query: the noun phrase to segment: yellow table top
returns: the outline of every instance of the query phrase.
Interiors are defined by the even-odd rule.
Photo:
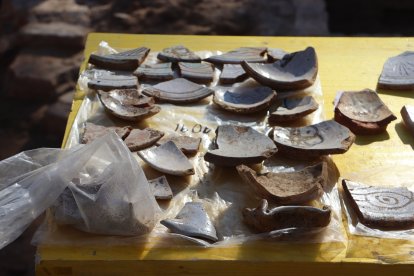
[[[36,272],[40,275],[67,275],[84,273],[105,274],[117,274],[160,273],[181,274],[185,273],[226,274],[236,270],[247,274],[265,272],[295,275],[306,273],[307,265],[316,275],[330,275],[334,270],[336,275],[348,275],[354,272],[382,275],[391,273],[404,274],[412,272],[414,260],[414,242],[356,236],[348,234],[348,243],[304,244],[287,244],[259,242],[247,245],[224,248],[212,248],[208,249],[191,247],[178,249],[164,248],[153,248],[152,244],[110,247],[106,246],[65,247],[38,246],[38,260]],[[308,46],[313,46],[318,53],[319,71],[324,97],[325,118],[333,118],[333,100],[337,91],[343,90],[352,91],[367,88],[375,89],[378,77],[387,58],[408,50],[414,50],[414,38],[349,38],[335,37],[331,38],[309,37],[244,37],[210,36],[154,35],[128,35],[93,33],[88,36],[85,48],[85,60],[97,47],[100,41],[105,40],[114,48],[133,48],[139,46],[146,46],[157,52],[171,45],[182,44],[195,51],[204,50],[219,50],[226,51],[242,46],[262,46],[280,48],[290,52],[304,49]],[[355,143],[346,154],[333,157],[341,176],[364,168],[382,165],[408,165],[414,161],[414,139],[404,130],[399,112],[402,106],[406,104],[414,105],[414,94],[409,92],[400,92],[378,91],[381,98],[398,118],[388,126],[387,133],[373,137],[358,137]],[[82,101],[83,95],[79,90],[75,97],[66,130],[64,143]],[[383,263],[399,265],[384,266]],[[300,267],[294,262],[301,262]],[[85,61],[81,70],[86,66]]]

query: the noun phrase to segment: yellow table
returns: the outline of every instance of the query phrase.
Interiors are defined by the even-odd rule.
[[[251,274],[268,273],[274,275],[348,275],[352,273],[374,275],[412,275],[414,268],[414,242],[363,237],[348,235],[348,242],[340,243],[293,245],[264,242],[259,242],[242,246],[206,249],[190,247],[177,249],[165,248],[153,248],[152,244],[109,247],[104,245],[79,247],[69,246],[38,246],[37,275],[73,275],[77,274],[104,275],[183,274]],[[310,45],[316,48],[319,61],[319,74],[324,95],[325,118],[333,118],[333,107],[332,102],[337,91],[342,90],[352,91],[367,88],[375,89],[378,77],[387,58],[408,50],[414,50],[414,38],[327,38],[305,37],[240,37],[206,36],[140,35],[102,34],[93,33],[88,36],[85,49],[85,61],[91,52],[95,51],[100,41],[105,40],[114,48],[133,48],[139,46],[145,46],[157,51],[172,45],[182,44],[193,50],[219,50],[226,51],[242,46],[261,46],[281,48],[287,51],[301,50]],[[346,154],[333,157],[342,175],[368,167],[384,165],[414,164],[414,139],[409,136],[402,126],[399,111],[404,104],[414,104],[414,94],[409,92],[399,92],[379,91],[381,98],[399,118],[388,126],[388,133],[374,137],[358,137],[355,143]],[[66,130],[64,144],[83,97],[82,93],[78,91],[75,97]]]

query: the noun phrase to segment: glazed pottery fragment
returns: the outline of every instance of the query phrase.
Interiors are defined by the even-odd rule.
[[[157,141],[157,145],[160,145],[170,141],[174,142],[179,149],[185,154],[193,155],[197,153],[201,142],[201,138],[192,137],[186,136],[181,136],[177,135],[171,136],[166,137],[165,136],[161,139]]]
[[[270,138],[250,127],[245,126],[227,125],[218,126],[216,130],[216,138],[212,145],[216,148],[208,151],[204,157],[205,161],[223,166],[236,166],[242,164],[252,164],[259,163],[268,158],[277,152],[277,148]]]
[[[271,62],[275,62],[275,61],[283,59],[284,56],[288,54],[288,53],[281,49],[275,48],[268,48],[267,51],[268,61]]]
[[[312,85],[317,77],[318,67],[317,57],[314,48],[308,46],[305,50],[285,55],[282,59],[270,64],[243,62],[242,66],[248,75],[263,85],[271,87],[277,91],[294,90],[304,89]]]
[[[148,181],[150,188],[151,191],[156,199],[161,200],[165,200],[172,199],[173,195],[172,191],[168,182],[165,176],[162,176]]]
[[[383,228],[391,230],[414,228],[414,193],[404,187],[378,187],[365,185],[344,179],[342,184],[346,198],[349,200],[352,208],[356,213],[360,222],[368,226],[376,228]]]
[[[173,103],[191,103],[196,102],[206,97],[210,96],[213,92],[213,90],[201,85],[194,83],[183,78],[179,78],[164,82],[163,82],[153,86],[145,88],[142,92],[144,94],[155,98],[162,101]]]
[[[209,241],[214,242],[218,241],[216,230],[201,202],[187,202],[183,208],[174,219],[166,219],[161,221],[160,223],[168,228],[172,232],[192,237],[204,239]]]
[[[223,67],[219,80],[221,84],[231,84],[245,80],[248,77],[246,72],[244,70],[240,64],[224,64]]]
[[[138,151],[138,155],[150,166],[154,169],[167,174],[175,175],[180,176],[191,175],[195,174],[193,166],[188,159],[172,141],[170,141],[157,147],[152,147],[148,149],[144,150]]]
[[[171,67],[173,63],[168,62],[168,63],[147,64],[143,64],[138,67],[134,72],[134,75],[136,75],[140,81],[165,81],[170,80],[174,78],[174,73]]]
[[[158,55],[157,58],[162,61],[167,62],[189,62],[196,63],[201,62],[201,58],[193,52],[191,51],[187,48],[181,45],[176,45],[178,46],[175,46],[163,49]]]
[[[216,87],[213,99],[214,103],[222,108],[231,112],[238,113],[243,113],[245,114],[258,112],[267,109],[270,105],[272,101],[276,98],[276,94],[271,88],[262,86],[260,87],[235,87],[237,88]]]
[[[158,106],[154,105],[154,101],[152,98],[140,95],[136,89],[117,89],[108,92],[100,91],[98,93],[99,98],[101,102],[107,111],[113,115],[124,120],[133,121],[138,121],[152,116],[158,113],[162,109]]]
[[[349,129],[333,120],[330,120],[308,126],[295,128],[273,127],[273,138],[281,154],[282,154],[289,158],[300,159],[308,159],[317,158],[324,155],[345,153],[353,143],[355,139],[355,136]]]
[[[138,80],[135,76],[131,75],[122,75],[110,73],[109,74],[105,74],[101,75],[96,78],[89,81],[87,86],[91,89],[99,90],[108,91],[116,89],[137,89],[138,85]]]
[[[322,209],[309,206],[282,206],[269,210],[267,200],[263,199],[260,206],[256,208],[245,208],[242,212],[245,223],[257,231],[262,233],[277,230],[291,228],[297,228],[308,229],[325,227],[330,223],[331,217],[331,210],[329,206],[324,206]]]
[[[236,167],[238,172],[242,179],[256,190],[259,194],[259,195],[280,205],[291,204],[302,204],[318,198],[323,194],[323,187],[327,181],[328,171],[326,162],[322,162],[316,165],[307,167],[299,171],[291,172],[285,172],[277,173],[269,172],[261,174],[244,165],[240,165]]]
[[[414,51],[407,51],[395,57],[389,58],[385,63],[381,74],[379,78],[377,87],[385,89],[406,90],[414,90]]]
[[[339,92],[341,93],[335,107],[335,120],[350,129],[354,134],[361,135],[369,135],[381,133],[385,131],[387,126],[391,121],[396,120],[396,117],[381,100],[376,92],[368,89],[354,92]]]
[[[290,97],[282,99],[279,104],[274,106],[270,108],[268,121],[272,123],[284,122],[296,120],[303,118],[307,115],[312,113],[318,109],[319,105],[312,96],[307,96],[303,97]]]
[[[100,68],[110,70],[131,71],[136,69],[144,60],[150,51],[150,49],[143,47],[138,48],[113,54],[103,55],[95,54],[91,54],[88,62]]]
[[[179,62],[178,64],[180,71],[181,77],[197,83],[209,83],[213,81],[214,70],[212,65],[208,63],[197,63]]]
[[[216,64],[241,64],[243,61],[255,63],[256,62],[266,62],[266,59],[264,55],[266,52],[267,48],[263,47],[241,47],[223,54],[219,55],[212,56],[204,60]]]
[[[414,136],[414,106],[408,105],[404,105],[400,112],[402,116],[403,121],[406,128],[408,129],[412,136]]]
[[[96,139],[103,136],[107,134],[111,131],[115,131],[118,136],[122,139],[124,139],[128,136],[131,131],[132,128],[130,126],[122,127],[107,127],[88,122],[85,123],[84,131],[81,137],[81,142],[82,144],[86,144],[90,143]]]
[[[132,129],[130,133],[125,139],[124,141],[128,148],[132,151],[136,151],[144,149],[153,145],[164,135],[164,132],[160,131],[150,128],[147,128],[143,129]]]

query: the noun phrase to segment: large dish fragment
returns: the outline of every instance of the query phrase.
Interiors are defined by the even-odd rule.
[[[212,65],[208,63],[195,63],[183,62],[179,62],[178,64],[180,71],[181,77],[197,83],[209,83],[213,81],[214,70]]]
[[[333,120],[328,120],[320,123],[308,126],[295,128],[273,127],[273,138],[281,154],[282,154],[289,158],[300,159],[306,159],[317,158],[324,155],[345,153],[351,146],[355,140],[355,136],[349,129]]]
[[[212,94],[214,91],[204,86],[199,85],[183,78],[178,78],[167,82],[163,82],[153,86],[145,88],[142,92],[144,94],[155,98],[162,101],[173,103],[189,103],[196,102]]]
[[[187,48],[181,45],[176,45],[178,46],[175,46],[163,49],[158,55],[157,58],[162,61],[167,62],[189,62],[196,63],[201,62],[201,58],[193,52],[191,51]]]
[[[160,131],[150,128],[147,128],[143,129],[132,129],[130,133],[125,139],[124,141],[128,148],[132,151],[136,151],[144,149],[153,145],[164,135],[164,132]]]
[[[163,176],[150,180],[148,180],[149,186],[150,184],[150,189],[154,196],[157,200],[165,200],[172,199],[173,195],[173,193],[168,182],[166,177],[163,174]]]
[[[119,74],[109,73],[105,73],[93,79],[88,82],[88,88],[98,90],[108,91],[116,89],[138,89],[138,80],[136,76],[130,75]]]
[[[261,174],[244,165],[237,166],[237,170],[242,179],[255,189],[259,194],[261,196],[281,205],[290,204],[302,204],[318,198],[323,194],[323,188],[328,178],[327,165],[324,161],[316,165],[307,167],[302,170],[293,172],[285,172],[277,173],[269,172]]]
[[[224,64],[220,76],[219,80],[221,84],[232,84],[234,83],[243,81],[248,78],[247,74],[244,70],[241,65],[237,64]]]
[[[292,228],[297,228],[306,230],[310,230],[313,228],[318,228],[325,227],[330,223],[331,217],[331,207],[325,206],[321,209],[309,206],[282,206],[269,210],[267,200],[263,199],[261,205],[256,208],[245,208],[242,213],[245,223],[259,232],[270,232],[276,230]]]
[[[103,136],[107,134],[111,131],[115,131],[118,136],[122,139],[124,139],[128,136],[131,131],[132,128],[130,126],[122,127],[107,127],[88,122],[86,122],[85,125],[83,133],[81,137],[80,141],[82,144],[86,144],[90,143],[95,140],[95,139]]]
[[[113,54],[103,55],[95,54],[91,54],[88,62],[100,68],[110,70],[131,71],[136,69],[144,60],[150,51],[150,49],[145,47],[138,48]]]
[[[101,102],[107,111],[113,115],[119,118],[130,121],[138,121],[152,116],[158,113],[161,109],[159,106],[155,105],[153,99],[145,96],[139,95],[138,91],[134,89],[118,89],[107,92],[103,92],[99,91],[98,95]]]
[[[279,105],[270,108],[268,121],[272,123],[284,122],[296,120],[303,118],[307,115],[312,113],[318,109],[319,105],[312,96],[306,96],[301,98],[295,97],[289,97],[282,100]]]
[[[165,81],[170,80],[174,78],[174,73],[171,67],[173,63],[168,62],[168,63],[145,64],[140,65],[134,72],[133,74],[137,76],[139,80],[146,81]]]
[[[263,85],[271,87],[277,91],[305,89],[313,84],[316,78],[318,70],[318,65],[316,53],[313,47],[307,47],[305,50],[285,55],[282,59],[270,64],[243,62],[242,66],[248,75]]]
[[[225,88],[217,88],[214,94],[213,100],[215,104],[228,111],[236,113],[241,113],[246,114],[258,112],[268,108],[273,100],[276,98],[276,94],[271,88],[267,87],[237,87],[230,90],[224,87]]]
[[[381,74],[379,78],[377,87],[379,88],[395,90],[414,90],[414,51],[407,51],[394,57],[389,58],[385,63]]]
[[[394,115],[382,101],[376,92],[368,89],[352,92],[341,92],[340,96],[335,108],[335,120],[350,129],[353,133],[361,135],[367,135],[378,134],[386,131],[386,128],[390,122],[396,119]]]
[[[270,138],[250,127],[229,125],[218,126],[216,130],[216,138],[214,143],[215,149],[212,149],[207,152],[204,157],[205,161],[223,166],[236,166],[242,164],[252,164],[259,163],[268,158],[277,152],[277,148]]]
[[[240,64],[244,61],[249,62],[266,62],[266,59],[264,55],[266,52],[267,48],[261,47],[242,47],[225,53],[220,55],[211,56],[204,60],[216,64]]]
[[[175,175],[179,176],[192,175],[195,173],[194,168],[190,161],[188,159],[172,141],[168,142],[157,147],[154,147],[144,150],[138,152],[138,155],[150,166],[154,169],[167,174]]]
[[[160,145],[170,141],[174,142],[179,149],[185,154],[193,155],[197,153],[201,142],[201,138],[192,137],[186,136],[181,136],[175,135],[177,136],[173,136],[169,135],[171,136],[165,137],[165,136],[157,142],[157,145]]]

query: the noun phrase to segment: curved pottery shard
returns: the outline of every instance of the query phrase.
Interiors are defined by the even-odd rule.
[[[317,158],[323,155],[345,153],[353,143],[355,139],[355,135],[346,127],[332,120],[328,120],[314,125],[296,128],[292,128],[274,127],[273,132],[273,138],[280,152],[288,158],[305,159]]]
[[[135,76],[131,75],[104,74],[88,82],[88,87],[91,89],[99,90],[108,91],[116,89],[130,89],[132,88],[137,89],[138,85],[138,80]]]
[[[187,48],[181,45],[177,45],[172,47],[163,49],[158,55],[157,58],[162,61],[167,62],[189,62],[196,63],[201,62],[201,58]]]
[[[382,72],[379,78],[377,87],[386,89],[409,90],[414,90],[414,52],[410,51],[406,51],[406,52],[394,57],[389,58],[384,65]]]
[[[187,236],[204,239],[214,242],[218,241],[218,240],[215,228],[203,206],[201,202],[187,202],[183,208],[174,219],[166,219],[159,222],[165,226],[173,232]]]
[[[215,92],[213,99],[214,103],[215,103],[222,108],[231,112],[248,114],[260,111],[265,109],[269,107],[271,103],[275,98],[276,94],[271,88],[265,87],[238,87],[233,89],[233,91],[218,89]]]
[[[318,109],[319,105],[312,96],[306,96],[301,98],[291,97],[283,99],[279,105],[274,108],[271,108],[268,120],[273,123],[278,122],[283,122],[296,120],[302,118],[307,115],[312,113]]]
[[[209,83],[213,81],[213,78],[214,70],[212,65],[208,63],[197,63],[179,62],[178,64],[180,69],[181,77],[182,77],[197,83]]]
[[[312,85],[316,78],[318,70],[318,65],[316,53],[313,47],[309,47],[302,51],[285,55],[282,59],[271,64],[267,64],[243,62],[242,66],[248,75],[263,85],[271,87],[277,91],[290,90],[297,90],[306,88]]]
[[[352,208],[356,213],[362,224],[373,227],[378,228],[395,229],[393,230],[412,228],[414,227],[414,194],[405,187],[377,187],[364,185],[344,179],[342,183],[345,195],[348,198]]]
[[[156,199],[161,200],[165,200],[172,199],[173,195],[172,191],[168,182],[165,176],[162,176],[148,181],[150,188],[151,191]]]
[[[100,92],[98,93],[100,101],[104,106],[107,111],[113,115],[119,118],[130,121],[136,121],[141,120],[145,118],[150,117],[156,114],[161,110],[160,107],[153,104],[153,99],[140,95],[134,88],[129,90],[113,90],[109,92]]]
[[[131,131],[131,127],[130,126],[122,127],[106,127],[98,125],[88,122],[86,122],[83,134],[81,138],[81,142],[82,144],[86,144],[90,143],[96,139],[103,136],[107,134],[111,131],[115,131],[118,136],[122,139],[124,139],[128,136]]]
[[[150,166],[154,169],[167,174],[182,176],[195,174],[193,166],[186,156],[182,153],[176,145],[171,141],[168,142],[158,147],[154,147],[144,150],[138,152],[138,155]]]
[[[307,167],[300,171],[283,173],[274,173],[270,172],[262,174],[259,174],[250,168],[244,165],[237,166],[237,170],[242,179],[253,187],[261,196],[273,201],[278,204],[302,204],[318,198],[323,194],[323,187],[327,180],[328,175],[326,162],[322,162],[314,166]]]
[[[148,96],[151,96],[159,100],[172,103],[189,103],[196,102],[212,94],[214,91],[204,86],[202,86],[182,78],[178,78],[173,80],[165,82],[160,83],[154,86],[145,88],[142,93]]]
[[[225,53],[220,55],[212,56],[204,60],[216,64],[240,64],[244,61],[255,63],[253,62],[266,62],[266,58],[263,56],[266,52],[267,48],[261,47],[242,47]]]
[[[167,62],[169,63],[146,64],[143,64],[135,70],[133,74],[137,76],[139,80],[148,81],[153,81],[151,80],[158,81],[165,81],[170,80],[174,78],[174,73],[171,67],[173,63]]]
[[[205,161],[223,166],[236,166],[242,164],[252,164],[259,163],[268,158],[278,151],[272,140],[265,135],[249,127],[243,126],[225,125],[223,126],[219,126],[216,130],[216,137],[215,144],[216,148],[207,152],[204,157]]]
[[[331,217],[331,207],[325,206],[321,209],[309,206],[283,206],[268,210],[268,204],[267,200],[263,199],[261,205],[255,209],[245,208],[243,211],[243,217],[246,224],[260,232],[270,232],[276,230],[291,228],[299,228],[308,229],[325,227],[330,223]]]
[[[414,106],[406,105],[404,105],[400,112],[402,116],[403,121],[406,128],[408,129],[412,136],[414,136]]]
[[[157,140],[157,145],[160,145],[170,141],[174,142],[179,149],[185,154],[187,154],[192,155],[197,153],[201,142],[201,138],[198,138],[186,136],[170,136],[162,138],[158,142]]]
[[[355,92],[342,92],[335,108],[335,120],[343,125],[347,126],[353,133],[363,135],[378,134],[386,131],[387,124],[396,119],[396,117],[381,100],[376,92],[368,89]]]
[[[223,67],[220,77],[220,83],[225,84],[232,84],[238,82],[244,81],[248,77],[246,72],[244,70],[241,65],[237,64],[224,64]]]
[[[153,145],[165,134],[161,131],[160,131],[150,128],[146,128],[142,130],[140,129],[133,129],[127,137],[126,137],[124,141],[128,148],[132,151],[136,151],[144,149]]]
[[[145,47],[138,48],[113,54],[105,55],[91,54],[88,62],[100,68],[111,70],[120,70],[131,71],[136,69],[144,60],[150,51],[150,49]]]

